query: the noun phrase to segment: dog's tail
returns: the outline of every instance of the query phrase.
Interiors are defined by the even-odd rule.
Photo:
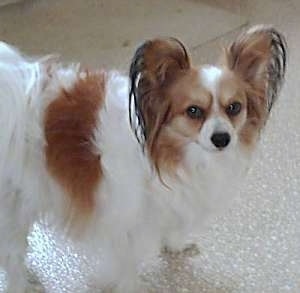
[[[37,61],[29,60],[14,48],[0,41],[0,233],[1,237],[0,242],[0,260],[1,266],[7,271],[9,279],[13,276],[9,285],[10,292],[16,292],[16,289],[20,289],[23,284],[23,267],[20,260],[23,259],[26,248],[26,239],[27,233],[32,223],[36,218],[38,214],[39,204],[38,199],[43,195],[41,190],[37,190],[36,195],[29,192],[24,192],[28,186],[35,186],[41,179],[41,172],[28,172],[29,168],[32,164],[32,153],[41,151],[34,146],[38,143],[35,135],[41,136],[41,131],[32,116],[37,108],[33,105],[38,101],[39,91],[41,72],[41,67]],[[19,276],[16,283],[15,276]]]
[[[14,188],[18,188],[18,184],[23,176],[22,172],[26,157],[26,144],[28,124],[30,120],[27,115],[30,115],[28,108],[32,102],[32,99],[39,73],[39,67],[38,63],[30,62],[26,60],[18,50],[0,41],[0,132],[0,193],[5,193]]]

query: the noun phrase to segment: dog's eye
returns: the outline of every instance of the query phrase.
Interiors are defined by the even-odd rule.
[[[240,102],[233,102],[233,103],[228,106],[227,105],[226,111],[227,115],[232,116],[238,115],[240,113],[242,106]]]
[[[186,112],[188,116],[192,119],[199,119],[203,118],[204,114],[204,111],[202,109],[197,106],[191,106],[187,108]]]

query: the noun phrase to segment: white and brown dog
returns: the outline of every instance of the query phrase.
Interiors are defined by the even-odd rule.
[[[13,293],[24,292],[26,285],[24,258],[26,247],[26,237],[32,224],[41,217],[50,215],[54,224],[67,230],[78,241],[91,251],[100,246],[104,254],[97,278],[102,287],[113,287],[118,292],[127,293],[140,292],[136,276],[139,263],[147,257],[158,254],[163,246],[177,251],[184,248],[189,234],[201,231],[210,217],[228,205],[243,177],[260,132],[265,124],[284,78],[286,63],[286,45],[283,37],[272,27],[259,26],[251,29],[236,39],[224,52],[223,62],[218,65],[192,66],[188,53],[182,43],[175,39],[155,39],[147,41],[137,49],[131,65],[129,77],[116,72],[88,71],[75,64],[65,67],[50,56],[40,59],[29,59],[13,48],[4,43],[0,43],[0,116],[2,127],[0,134],[0,260],[8,274],[8,292]]]

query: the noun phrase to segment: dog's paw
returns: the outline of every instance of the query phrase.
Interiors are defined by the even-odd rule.
[[[192,257],[200,253],[197,245],[194,243],[188,243],[190,244],[186,244],[180,249],[175,249],[171,247],[165,246],[163,247],[162,252],[163,254],[170,255],[182,255],[188,257]]]

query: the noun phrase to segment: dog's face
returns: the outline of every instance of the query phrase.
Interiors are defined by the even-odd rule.
[[[131,121],[137,136],[145,147],[155,167],[159,170],[174,171],[183,160],[189,144],[196,144],[203,150],[210,153],[216,153],[225,152],[229,149],[240,148],[251,150],[254,146],[260,131],[265,123],[279,88],[284,77],[285,65],[285,42],[281,35],[271,28],[260,27],[251,30],[237,38],[224,53],[223,63],[217,66],[192,66],[185,47],[178,41],[174,39],[157,39],[146,42],[137,50],[131,66],[131,102],[133,102]]]
[[[234,147],[239,141],[241,131],[245,126],[247,119],[247,96],[241,84],[234,74],[227,70],[212,66],[204,66],[189,72],[172,85],[169,91],[168,95],[171,101],[171,115],[164,131],[170,135],[176,137],[184,143],[194,142],[207,151],[212,152],[226,151],[226,149]]]

